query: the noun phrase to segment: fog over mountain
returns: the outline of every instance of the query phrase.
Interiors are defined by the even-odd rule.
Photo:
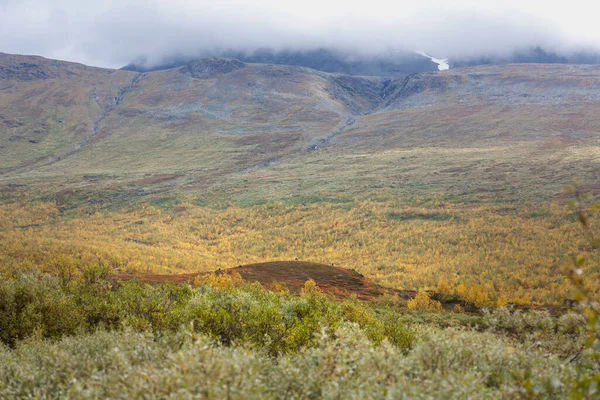
[[[236,59],[247,62],[254,63],[289,65],[306,67],[326,72],[339,73],[351,75],[374,76],[396,76],[410,73],[439,70],[437,64],[426,57],[415,52],[401,51],[385,54],[379,54],[367,56],[342,50],[321,48],[300,50],[292,48],[277,50],[269,48],[253,50],[212,50],[200,51],[194,54],[177,54],[165,57],[161,62],[150,62],[144,57],[137,59],[122,68],[129,71],[145,72],[172,68],[184,65],[192,59],[216,56]]]
[[[419,4],[402,1],[392,3],[376,0],[360,5],[339,1],[276,2],[272,0],[211,2],[179,0],[150,2],[139,0],[84,2],[73,0],[3,0],[0,4],[0,51],[10,53],[35,54],[93,65],[118,68],[133,63],[141,70],[162,67],[207,55],[233,56],[249,61],[276,62],[282,60],[293,65],[312,66],[319,63],[325,71],[359,74],[389,75],[395,73],[436,69],[435,63],[413,56],[417,50],[438,58],[450,58],[451,66],[487,62],[513,62],[522,60],[534,62],[597,62],[600,45],[600,29],[593,19],[595,11],[589,2],[578,0],[559,5],[550,2],[509,0],[501,3],[460,0],[450,3],[437,0]]]

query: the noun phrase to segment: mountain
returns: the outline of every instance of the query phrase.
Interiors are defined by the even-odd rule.
[[[0,149],[2,156],[0,163],[0,170],[18,166],[45,162],[50,158],[60,157],[79,143],[85,143],[95,135],[97,128],[96,123],[102,120],[103,115],[116,105],[122,92],[132,83],[137,74],[90,67],[79,64],[45,59],[41,57],[12,55],[0,53]]]
[[[33,190],[47,191],[74,190],[90,202],[188,193],[201,198],[247,202],[337,195],[374,196],[380,194],[413,198],[421,196],[500,201],[553,198],[575,174],[594,188],[600,177],[600,120],[596,117],[600,104],[600,65],[523,64],[469,67],[440,72],[413,73],[391,78],[331,74],[304,67],[249,63],[227,58],[203,58],[171,69],[142,73],[98,68],[35,57],[0,54],[0,189],[25,184]]]

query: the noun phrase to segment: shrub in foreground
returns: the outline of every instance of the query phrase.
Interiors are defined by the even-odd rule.
[[[263,351],[235,345],[223,346],[209,337],[189,331],[163,335],[159,339],[147,332],[100,332],[64,338],[56,343],[34,339],[20,342],[15,349],[0,348],[0,398],[165,398],[258,399],[269,398],[324,399],[417,398],[448,399],[479,398],[533,398],[562,399],[570,396],[577,378],[591,375],[592,371],[562,361],[557,357],[513,343],[489,333],[448,329],[420,328],[418,344],[407,352],[385,341],[376,347],[357,324],[344,322],[334,332],[320,331],[316,345],[273,359]]]
[[[109,330],[131,329],[140,332],[145,331],[160,335],[177,332],[181,327],[192,326],[194,331],[205,334],[225,345],[239,343],[265,349],[272,355],[299,351],[302,347],[317,346],[316,333],[324,328],[333,332],[345,321],[356,321],[371,340],[379,344],[385,339],[406,350],[414,342],[414,334],[394,313],[377,310],[368,304],[354,300],[344,303],[332,300],[321,292],[314,283],[308,282],[301,296],[271,292],[256,284],[252,284],[233,278],[206,278],[217,285],[201,284],[197,289],[187,285],[177,286],[170,284],[153,286],[136,282],[126,282],[114,289],[108,281],[96,277],[66,284],[60,279],[44,278],[34,275],[22,275],[14,280],[0,282],[0,341],[14,347],[18,341],[33,336],[49,339],[102,329]]]

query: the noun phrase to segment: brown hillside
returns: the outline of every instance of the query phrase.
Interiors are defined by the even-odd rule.
[[[417,293],[413,291],[401,291],[385,288],[380,286],[353,270],[317,263],[298,261],[277,261],[252,264],[216,271],[218,273],[239,273],[244,280],[252,282],[258,282],[266,287],[270,287],[275,282],[284,283],[292,293],[299,293],[305,282],[311,279],[315,281],[318,287],[326,293],[339,297],[355,295],[359,298],[365,300],[379,297],[387,293],[392,294],[396,293],[405,298],[411,298]],[[171,282],[177,284],[192,283],[196,277],[204,273],[187,274],[123,274],[113,275],[116,281],[137,279],[143,282],[154,283]]]
[[[117,199],[146,200],[152,197],[172,197],[183,193],[204,198],[247,203],[318,197],[325,193],[352,197],[384,191],[398,198],[443,196],[480,201],[553,200],[574,175],[588,185],[597,185],[600,168],[598,106],[600,102],[600,67],[592,65],[561,65],[527,64],[471,67],[388,79],[330,74],[305,68],[247,63],[224,59],[199,59],[182,67],[140,74],[134,72],[95,68],[36,57],[0,54],[0,190],[27,183],[28,191],[56,193],[75,189],[75,199],[93,204],[105,204]]]

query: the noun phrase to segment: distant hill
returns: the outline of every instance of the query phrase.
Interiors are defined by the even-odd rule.
[[[600,173],[600,121],[596,115],[600,105],[600,65],[522,64],[468,67],[439,72],[412,73],[389,78],[334,74],[297,66],[249,63],[225,58],[203,58],[175,68],[144,73],[97,68],[35,57],[0,54],[0,189],[24,184],[48,191],[77,190],[88,202],[192,193],[208,201],[223,199],[250,203],[269,200],[334,198],[338,195],[367,196],[382,193],[399,197],[440,196],[504,201],[531,198],[551,199],[575,175],[595,188]]]
[[[417,291],[409,290],[400,291],[380,286],[357,272],[353,270],[335,266],[309,262],[295,261],[275,261],[247,265],[218,270],[215,274],[226,274],[233,275],[237,274],[246,281],[258,282],[265,287],[270,288],[275,284],[285,284],[287,289],[296,294],[300,294],[302,288],[307,280],[312,279],[323,292],[339,297],[356,296],[363,300],[371,300],[379,298],[386,294],[395,294],[405,298],[414,298]],[[190,273],[186,274],[119,274],[112,277],[113,282],[125,281],[134,279],[150,283],[156,283],[169,282],[178,284],[191,283],[199,276],[205,275],[207,273]]]

